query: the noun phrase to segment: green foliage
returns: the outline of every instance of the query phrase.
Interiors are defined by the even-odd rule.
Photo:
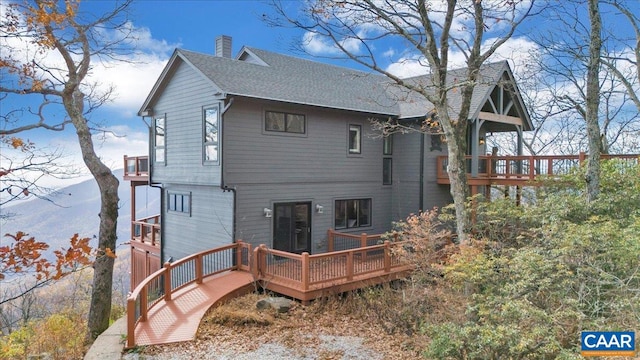
[[[583,169],[549,186],[537,190],[535,200],[519,207],[507,200],[478,204],[477,221],[473,229],[476,239],[467,246],[460,246],[444,268],[444,281],[437,286],[446,286],[466,300],[464,307],[459,309],[466,317],[437,322],[424,322],[423,331],[432,340],[424,352],[427,358],[450,359],[486,359],[509,358],[542,359],[560,358],[567,359],[579,358],[579,332],[585,330],[632,330],[640,327],[640,256],[640,166],[632,167],[621,161],[607,161],[602,164],[601,194],[598,200],[587,205],[583,191],[580,187]]]

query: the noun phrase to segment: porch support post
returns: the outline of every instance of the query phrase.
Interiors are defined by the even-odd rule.
[[[471,151],[471,176],[474,178],[478,177],[479,169],[479,131],[480,127],[478,118],[473,120],[471,130],[471,145],[470,143]]]
[[[471,177],[478,177],[479,171],[479,166],[480,144],[479,140],[480,138],[480,130],[485,120],[479,119],[481,118],[477,118],[472,122],[471,135]]]

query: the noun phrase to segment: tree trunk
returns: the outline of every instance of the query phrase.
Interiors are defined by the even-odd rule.
[[[460,244],[464,244],[468,241],[469,219],[469,215],[466,203],[468,196],[468,192],[466,166],[466,120],[461,123],[452,121],[448,118],[447,105],[438,107],[439,113],[446,117],[441,123],[447,140],[448,160],[447,172],[450,182],[450,192],[452,196],[455,210],[456,220],[456,231],[458,238]],[[447,104],[446,99],[444,104]]]
[[[65,93],[63,97],[63,102],[75,128],[84,162],[98,184],[101,198],[100,220],[98,242],[98,254],[94,263],[94,271],[93,282],[88,319],[88,343],[93,342],[98,335],[108,328],[111,308],[114,258],[105,255],[105,249],[115,251],[117,235],[118,199],[118,190],[119,182],[108,167],[103,163],[95,152],[90,129],[82,113],[84,96],[79,90],[75,90],[72,96]]]
[[[600,99],[599,82],[600,56],[602,43],[601,36],[601,21],[598,0],[589,0],[588,5],[589,9],[589,17],[591,28],[590,32],[589,55],[587,70],[586,109],[586,126],[589,150],[586,174],[585,177],[588,203],[596,200],[599,194],[600,182],[600,161],[602,150],[601,134],[598,120],[599,97]]]

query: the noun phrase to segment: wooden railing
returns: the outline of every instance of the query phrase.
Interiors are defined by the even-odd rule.
[[[160,221],[160,215],[156,215],[136,220],[131,222],[131,228],[132,240],[154,247],[160,247],[160,232],[161,228]]]
[[[331,252],[365,247],[374,245],[378,245],[382,243],[381,235],[368,235],[365,233],[359,234],[353,234],[341,233],[329,228],[327,235],[327,251]]]
[[[135,347],[135,327],[137,323],[146,321],[149,311],[162,300],[171,301],[174,292],[191,283],[201,284],[204,278],[227,271],[234,270],[251,271],[250,259],[251,245],[238,241],[237,243],[201,252],[184,258],[172,263],[165,263],[164,267],[149,276],[135,288],[129,296],[127,302],[127,348]]]
[[[470,179],[486,179],[488,183],[492,180],[515,181],[523,182],[534,181],[540,176],[566,175],[574,168],[584,162],[586,158],[585,152],[578,155],[550,155],[528,156],[480,156],[478,159],[478,175],[475,177],[471,177],[471,156],[467,156],[467,171]],[[437,177],[439,183],[449,183],[447,172],[448,156],[439,156],[437,159]],[[631,165],[639,163],[640,155],[634,154],[625,154],[623,155],[602,155],[602,159],[620,159],[624,162]]]
[[[131,157],[124,155],[124,177],[126,180],[130,180],[133,178],[148,177],[149,173],[149,156],[139,156]]]
[[[304,292],[317,288],[329,287],[341,281],[351,281],[357,277],[373,273],[388,274],[398,267],[407,267],[401,262],[399,257],[393,255],[393,248],[404,246],[405,242],[394,242],[386,241],[379,245],[360,247],[353,249],[311,255],[307,253],[296,254],[270,249],[263,245],[256,247],[253,251],[255,261],[252,270],[255,278],[283,283],[287,283],[289,287],[298,289]]]

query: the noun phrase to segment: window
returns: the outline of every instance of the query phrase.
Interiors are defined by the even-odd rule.
[[[265,130],[268,131],[292,133],[301,134],[305,134],[306,123],[304,115],[280,112],[266,111],[265,118]]]
[[[392,134],[383,137],[383,155],[388,157],[383,157],[383,185],[388,185],[392,184],[392,158],[389,156],[392,155],[393,143],[393,138]]]
[[[203,153],[205,163],[217,163],[219,160],[219,128],[218,107],[217,107],[205,108],[203,112],[204,133],[203,143],[204,149]]]
[[[168,211],[178,212],[183,213],[190,214],[190,201],[191,197],[190,193],[180,193],[168,192],[167,208]]]
[[[371,226],[371,199],[354,199],[350,200],[335,200],[335,229],[355,228]]]
[[[388,135],[383,138],[383,155],[392,155],[393,142],[393,138],[392,134]]]
[[[350,154],[361,154],[361,125],[349,125],[349,129],[348,148]]]
[[[154,121],[154,158],[155,162],[161,163],[165,162],[165,151],[166,147],[165,138],[165,118],[155,118]]]
[[[392,184],[392,158],[383,158],[383,185],[388,185]]]

